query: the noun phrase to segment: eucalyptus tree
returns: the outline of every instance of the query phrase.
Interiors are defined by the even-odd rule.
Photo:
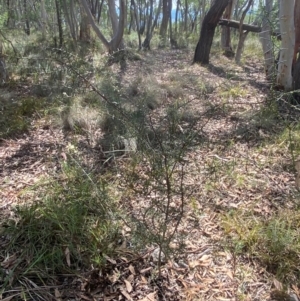
[[[229,2],[229,0],[214,0],[208,12],[205,16],[202,25],[199,40],[196,47],[193,61],[194,63],[209,64],[209,57],[210,51],[212,44],[216,26],[217,26],[220,19],[223,13]]]
[[[230,27],[226,26],[222,26],[221,35],[221,45],[225,55],[229,57],[231,57],[235,54],[234,53],[231,43],[231,31]],[[223,19],[227,19],[228,20],[232,19],[234,8],[236,7],[237,1],[238,0],[229,0],[229,3],[225,10],[225,11],[223,15]]]
[[[295,64],[297,59],[297,56],[300,50],[300,0],[295,0],[294,18],[295,30],[295,44],[293,60],[293,64]]]
[[[74,0],[63,0],[62,3],[63,15],[64,13],[64,19],[67,24],[69,28],[70,34],[73,40],[73,41],[77,41],[78,37],[79,29],[77,17],[78,14],[77,13],[76,5],[74,2]]]
[[[295,22],[294,20],[295,26],[295,47],[293,61],[293,88],[296,90],[300,89],[300,55],[298,55],[298,54],[300,50],[300,0],[296,0],[295,3],[295,9],[294,14]]]
[[[146,36],[142,44],[143,48],[151,50],[150,49],[150,44],[153,34],[154,30],[157,25],[158,21],[161,11],[162,4],[162,0],[158,0],[158,3],[156,7],[154,7],[153,14],[155,13],[155,16],[153,21],[154,22],[150,21],[150,14],[149,16],[149,20],[147,24],[146,35]],[[151,5],[155,3],[151,0]],[[156,9],[156,13],[155,11]]]
[[[160,35],[162,39],[162,43],[164,47],[166,44],[167,33],[168,25],[169,24],[171,19],[172,5],[172,0],[162,0],[162,19],[160,29]]]
[[[97,25],[92,14],[88,4],[86,0],[80,0],[83,7],[90,23],[93,29],[100,40],[109,52],[111,53],[116,51],[119,50],[122,45],[122,41],[124,32],[125,22],[125,0],[120,0],[119,3],[119,17],[117,21],[117,15],[112,12],[113,11],[110,12],[111,22],[113,25],[113,36],[111,40],[109,41],[107,40]],[[111,8],[115,5],[115,1],[113,0],[108,0],[109,4]]]
[[[280,55],[278,64],[277,79],[277,85],[287,91],[291,90],[293,81],[292,76],[292,66],[294,54],[295,44],[295,29],[294,18],[295,0],[279,0],[279,16],[281,39],[281,44]]]
[[[245,18],[251,6],[253,6],[254,2],[254,0],[248,0],[245,8],[240,19],[239,34],[239,39],[237,48],[235,56],[235,62],[238,64],[240,64],[241,57],[244,45],[244,43],[249,32],[248,30],[244,31],[242,26]]]
[[[263,13],[262,16],[262,30],[259,36],[260,36],[260,40],[262,45],[264,57],[265,72],[268,80],[272,80],[274,78],[275,66],[275,62],[274,47],[271,35],[272,28],[271,23],[272,25],[272,19],[273,0],[264,0],[264,4],[260,4],[262,5],[261,9]]]

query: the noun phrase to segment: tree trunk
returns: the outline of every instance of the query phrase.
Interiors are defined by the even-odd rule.
[[[124,0],[120,0],[119,9],[120,7],[119,16],[119,21],[117,31],[116,33],[110,42],[109,43],[100,30],[97,26],[94,20],[87,3],[86,0],[80,0],[87,15],[89,21],[93,29],[97,35],[98,37],[110,53],[112,53],[118,50],[121,44],[124,32],[124,17],[125,5]]]
[[[109,13],[113,30],[113,36],[116,36],[118,31],[119,25],[118,16],[116,10],[116,5],[115,0],[108,0]],[[118,44],[118,48],[123,49],[124,49],[124,44],[123,39],[122,37],[120,44],[119,46]],[[125,22],[125,11],[123,17],[124,18],[124,22]],[[124,8],[125,8],[125,3],[123,4]],[[126,25],[124,23],[123,27]],[[124,27],[123,30],[124,32]],[[122,0],[124,1],[126,0]]]
[[[153,13],[153,9],[154,1],[152,0],[150,0],[150,11],[148,19],[146,31],[146,35],[145,39],[143,43],[143,47],[146,49],[150,50],[150,42],[152,35],[151,29],[152,25]]]
[[[280,22],[281,44],[279,63],[278,62],[277,82],[278,86],[282,88],[286,91],[292,90],[292,65],[294,53],[295,45],[295,39],[294,16],[295,0],[280,0]]]
[[[43,38],[45,38],[46,34],[47,18],[47,14],[45,8],[45,4],[44,0],[41,0],[41,16],[42,32]]]
[[[212,45],[215,29],[225,9],[229,2],[229,0],[215,0],[212,5],[210,9],[204,18],[203,23],[201,29],[200,38],[196,47],[193,61],[194,63],[209,64],[209,58],[210,50]]]
[[[202,24],[205,16],[206,1],[207,0],[202,0],[201,11],[200,20],[200,24]]]
[[[274,78],[275,62],[274,49],[272,40],[271,35],[270,19],[273,6],[273,0],[265,0],[265,8],[262,23],[262,31],[259,36],[260,36],[260,42],[261,40],[264,55],[264,59],[266,78],[269,80],[273,80]]]
[[[81,5],[80,9],[81,13],[80,28],[80,33],[79,35],[80,41],[89,43],[91,39],[90,24],[88,17],[83,7]]]
[[[246,38],[248,34],[248,32],[244,32],[242,26],[246,15],[250,8],[253,3],[254,0],[248,0],[248,3],[245,9],[242,14],[242,16],[240,20],[239,36],[239,40],[238,44],[235,58],[235,62],[238,64],[240,64],[241,57],[244,46],[244,43]]]
[[[155,28],[157,25],[158,20],[160,13],[162,4],[162,0],[159,0],[159,1],[156,14],[151,28],[150,33],[149,35],[146,35],[146,37],[142,45],[144,48],[150,50],[150,44],[153,34],[153,32]]]
[[[300,90],[300,56],[299,56],[296,63],[295,64],[293,68],[293,89],[296,90]]]
[[[71,36],[74,42],[76,42],[77,38],[77,31],[76,26],[77,28],[77,21],[75,24],[73,16],[74,15],[73,10],[74,9],[73,0],[71,0],[70,5],[69,7],[66,2],[67,1],[62,1],[62,7],[65,19],[70,31]]]
[[[172,13],[171,15],[172,7],[172,1],[170,1],[170,6],[169,23],[169,37],[171,48],[178,48],[178,44],[177,43],[176,38],[173,37],[172,24]]]
[[[55,0],[56,10],[57,17],[57,21],[59,33],[59,48],[62,48],[63,42],[63,32],[61,16],[61,9],[60,5],[59,0]]]
[[[297,55],[300,50],[300,0],[295,0],[294,20],[295,28],[295,44],[293,60],[293,65],[295,64],[297,59]]]
[[[162,44],[161,46],[165,47],[166,45],[166,40],[168,25],[171,13],[171,8],[172,0],[163,0],[163,15],[160,30],[160,35],[162,39]]]
[[[188,27],[188,0],[185,0],[184,16],[184,32],[187,33]]]
[[[222,48],[224,52],[224,55],[228,57],[232,57],[234,56],[234,52],[232,48],[231,41],[231,37],[230,33],[231,31],[230,27],[224,26],[222,26],[221,37],[221,42]],[[236,0],[229,0],[229,3],[225,10],[224,15],[223,13],[223,18],[226,19],[230,20],[232,18],[233,10],[234,7],[236,3]]]
[[[175,35],[177,38],[178,30],[178,17],[180,2],[180,0],[177,0],[176,5],[175,20]]]
[[[98,13],[97,19],[97,23],[100,24],[100,20],[102,11],[102,7],[103,7],[104,0],[101,0],[100,5],[98,5],[97,15]]]
[[[136,26],[136,28],[138,36],[139,50],[140,50],[142,45],[141,40],[140,23],[140,21],[137,7],[135,1],[136,0],[131,0],[131,7],[133,11],[134,18]]]

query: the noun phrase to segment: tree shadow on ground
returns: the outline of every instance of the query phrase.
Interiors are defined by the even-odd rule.
[[[226,68],[220,66],[216,66],[211,63],[206,68],[213,74],[225,79],[238,82],[247,82],[252,86],[260,91],[265,93],[267,88],[270,86],[267,82],[261,82],[256,79],[251,78],[251,74],[249,79],[244,77],[244,72],[242,71],[233,70],[229,70]],[[244,67],[245,71],[247,71],[247,67]],[[249,67],[248,70],[250,71]]]
[[[50,162],[54,163],[58,167],[59,156],[57,148],[57,144],[50,142],[43,142],[40,141],[36,142],[26,142],[19,147],[11,156],[7,156],[2,162],[0,169],[0,176],[4,177],[11,175],[16,171],[25,171],[27,172],[32,171],[35,173],[43,165]]]

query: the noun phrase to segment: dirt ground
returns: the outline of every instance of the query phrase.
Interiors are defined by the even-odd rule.
[[[273,213],[285,208],[294,209],[297,197],[295,189],[291,157],[286,147],[277,147],[275,137],[281,133],[281,127],[263,115],[270,87],[265,78],[262,62],[255,58],[248,58],[243,66],[237,66],[230,60],[220,55],[215,55],[212,59],[210,65],[205,67],[191,64],[192,53],[185,50],[159,50],[141,54],[142,60],[129,62],[125,70],[120,70],[117,64],[109,68],[118,75],[123,86],[130,87],[133,81],[149,82],[149,87],[160,87],[159,96],[162,107],[178,98],[185,99],[188,103],[185,110],[198,119],[193,129],[199,142],[190,148],[185,158],[185,182],[189,195],[182,222],[178,231],[185,235],[186,249],[162,266],[162,279],[160,283],[149,283],[149,274],[156,266],[151,249],[139,256],[124,252],[117,263],[112,260],[110,268],[123,276],[115,283],[106,282],[111,291],[111,297],[100,297],[103,288],[103,280],[96,271],[92,271],[75,280],[66,287],[59,287],[59,291],[65,294],[67,300],[230,300],[276,300],[271,298],[275,277],[270,273],[257,261],[246,254],[236,256],[224,231],[224,222],[233,210],[248,210],[257,216],[267,218]],[[13,215],[10,209],[29,200],[28,190],[38,182],[60,171],[68,143],[74,138],[64,133],[61,127],[53,124],[51,118],[41,119],[37,117],[32,123],[29,131],[14,138],[3,139],[0,143],[0,218],[4,220]],[[99,150],[89,144],[84,136],[77,135],[76,139],[84,161],[96,170],[104,162],[100,159]],[[132,209],[139,206],[137,200],[130,200]],[[153,114],[159,114],[160,107],[153,110]]]

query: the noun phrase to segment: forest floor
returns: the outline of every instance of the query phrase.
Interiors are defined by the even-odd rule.
[[[116,63],[109,67],[130,98],[138,98],[146,90],[154,95],[157,103],[152,111],[153,121],[169,105],[179,100],[185,100],[184,111],[189,114],[181,125],[182,132],[194,131],[195,143],[189,146],[184,158],[184,183],[187,194],[182,219],[177,231],[184,236],[185,248],[169,258],[161,267],[161,279],[155,280],[157,269],[153,246],[148,246],[139,254],[129,248],[120,252],[119,257],[109,259],[102,275],[97,269],[81,272],[75,276],[60,275],[56,286],[45,281],[44,285],[36,285],[29,275],[2,293],[3,300],[12,300],[9,296],[22,299],[22,290],[32,295],[27,300],[38,300],[38,296],[43,296],[44,300],[228,300],[297,300],[299,279],[280,277],[278,270],[267,265],[260,257],[260,249],[251,250],[250,236],[255,239],[253,220],[266,221],[281,213],[288,215],[292,212],[297,212],[299,196],[295,186],[294,156],[286,139],[288,113],[274,114],[270,99],[278,97],[270,92],[270,86],[266,81],[261,60],[255,57],[247,57],[243,65],[238,67],[232,60],[218,54],[213,55],[209,66],[191,65],[192,52],[185,50],[156,50],[140,54],[141,60],[127,62],[126,68],[120,69]],[[70,149],[70,145],[76,145],[84,166],[91,167],[94,172],[101,170],[105,161],[99,148],[83,134],[66,133],[51,116],[40,116],[34,113],[27,131],[16,136],[0,139],[0,217],[2,221],[14,218],[13,207],[32,201],[31,188],[59,173]],[[17,88],[4,87],[1,92],[4,101],[12,102],[31,93],[23,87]],[[122,208],[131,208],[133,215],[146,200],[132,198],[126,194],[118,199]],[[15,254],[2,254],[1,265],[4,274],[8,273],[16,260]],[[122,176],[111,171],[117,193],[123,194]],[[127,154],[115,159],[121,171],[127,159]],[[9,238],[1,236],[0,245],[5,246]],[[261,245],[264,238],[256,238]],[[187,125],[193,119],[192,129]],[[298,271],[299,265],[293,269]],[[299,253],[293,255],[299,258]]]

